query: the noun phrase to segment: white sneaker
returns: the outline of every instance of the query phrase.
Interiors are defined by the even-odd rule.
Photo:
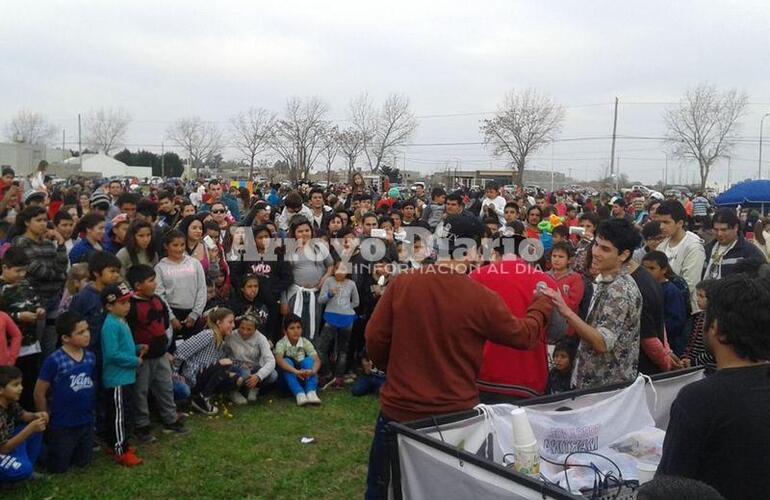
[[[320,399],[315,391],[309,391],[307,394],[307,402],[308,404],[319,405],[322,403],[321,399]]]
[[[257,388],[253,388],[255,389],[250,389],[248,393],[247,400],[249,403],[253,403],[257,401],[257,397],[259,393],[259,389]]]
[[[309,403],[308,398],[306,394],[302,392],[296,395],[296,399],[298,407],[299,406],[303,406]]]
[[[231,392],[230,398],[233,403],[237,405],[243,405],[247,404],[247,399],[240,393],[241,392],[236,390]]]

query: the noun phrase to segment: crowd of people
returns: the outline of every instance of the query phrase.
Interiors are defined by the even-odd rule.
[[[691,199],[646,199],[639,193],[591,196],[572,191],[508,193],[489,182],[483,192],[416,185],[411,192],[385,188],[381,194],[356,173],[348,183],[324,188],[306,183],[232,185],[219,179],[152,186],[118,180],[73,179],[53,186],[43,167],[33,179],[18,179],[10,167],[3,167],[0,183],[0,451],[0,484],[31,478],[36,464],[54,473],[89,464],[96,441],[124,467],[143,463],[134,445],[154,442],[154,415],[165,433],[185,434],[188,407],[207,416],[218,413],[217,397],[239,405],[253,403],[267,390],[283,390],[301,406],[322,404],[319,392],[349,387],[353,395],[380,394],[381,409],[370,456],[367,498],[376,498],[387,477],[385,446],[388,422],[412,420],[472,408],[478,401],[499,402],[632,380],[640,373],[650,374],[703,365],[723,387],[738,383],[765,387],[759,377],[726,377],[721,370],[738,359],[765,362],[769,345],[746,325],[769,327],[761,314],[735,318],[730,307],[760,306],[768,293],[759,279],[767,263],[770,237],[758,213],[715,208],[700,193]],[[714,395],[675,405],[664,461],[666,472],[700,478],[710,469],[695,457],[678,460],[683,437],[697,420],[711,432],[719,422],[704,406]],[[704,456],[719,446],[706,442],[700,450]],[[713,348],[715,334],[723,350]]]

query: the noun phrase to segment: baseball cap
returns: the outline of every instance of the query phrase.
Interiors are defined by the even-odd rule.
[[[115,227],[122,223],[129,222],[127,214],[125,214],[121,213],[113,218],[111,222],[112,227]]]
[[[127,300],[131,298],[133,294],[125,283],[121,283],[118,285],[112,285],[105,287],[101,294],[102,303],[105,305]]]

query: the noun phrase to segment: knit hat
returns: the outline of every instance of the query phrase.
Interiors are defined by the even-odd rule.
[[[92,208],[98,205],[107,205],[108,208],[110,204],[110,198],[105,194],[101,192],[94,192],[91,196],[89,201]]]

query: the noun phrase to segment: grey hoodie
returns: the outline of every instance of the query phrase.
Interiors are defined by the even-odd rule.
[[[245,341],[238,332],[234,331],[225,341],[225,351],[235,364],[250,369],[258,368],[256,375],[262,380],[267,380],[270,375],[275,369],[275,359],[270,347],[269,343],[266,337],[258,331],[251,337]]]
[[[196,321],[203,312],[206,304],[207,292],[205,274],[199,260],[185,254],[183,260],[179,263],[174,262],[167,258],[163,258],[155,267],[157,286],[156,293],[172,308],[193,310],[188,317]],[[175,318],[182,321],[186,318]]]

